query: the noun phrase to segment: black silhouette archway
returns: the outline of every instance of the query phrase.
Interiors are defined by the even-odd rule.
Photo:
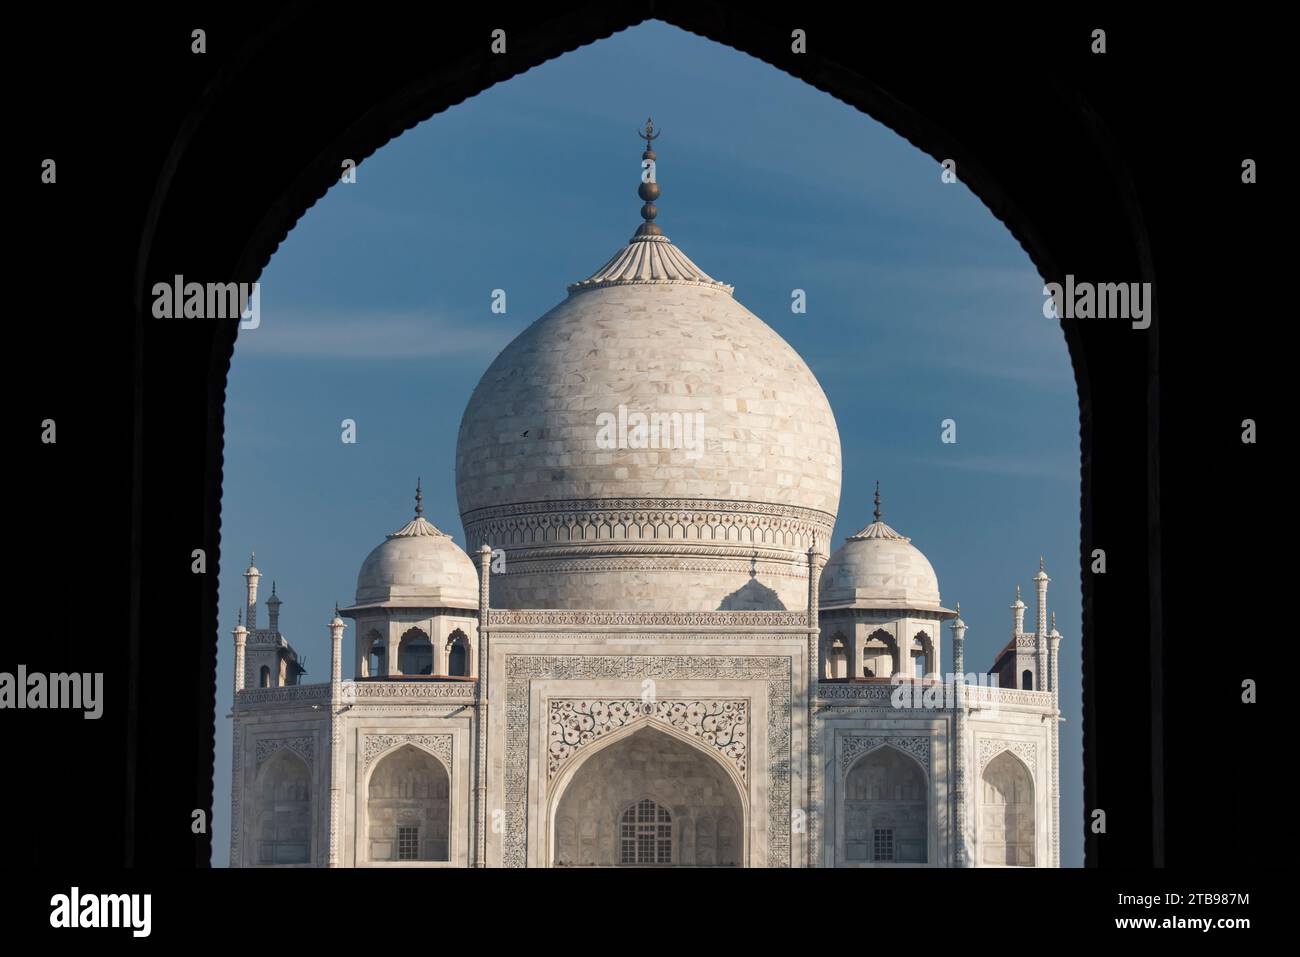
[[[150,489],[134,506],[133,589],[142,589],[139,571],[187,553],[200,539],[218,556],[225,383],[236,331],[233,321],[162,326],[148,314],[151,284],[181,273],[253,282],[296,222],[337,180],[343,158],[361,161],[404,130],[491,86],[561,54],[653,17],[759,58],[867,113],[939,161],[954,159],[959,177],[1013,233],[1046,281],[1063,281],[1066,273],[1109,281],[1153,281],[1151,257],[1129,170],[1100,120],[1079,92],[1052,79],[1033,43],[992,23],[948,21],[943,31],[882,20],[850,30],[838,13],[800,12],[797,23],[771,21],[759,8],[738,2],[609,0],[523,6],[500,24],[475,11],[439,11],[436,35],[407,27],[405,11],[379,4],[362,18],[311,4],[269,5],[262,21],[210,33],[213,73],[179,128],[157,177],[137,256],[134,295],[139,383],[135,397],[138,485]],[[1159,338],[1159,315],[1149,330],[1124,336],[1110,326],[1062,323],[1080,397],[1082,570],[1095,541],[1135,559],[1110,566],[1104,591],[1083,572],[1085,807],[1125,805],[1153,809],[1127,822],[1127,839],[1102,846],[1089,831],[1085,850],[1089,864],[1149,864],[1159,860],[1161,723],[1151,718],[1160,696],[1149,663],[1160,659],[1161,624],[1156,485],[1157,394],[1152,388]],[[1131,655],[1132,669],[1110,676],[1092,666],[1096,634],[1106,628],[1150,636],[1152,655]],[[204,581],[201,620],[211,641],[194,651],[194,669],[215,689],[216,573]],[[167,600],[139,600],[132,600],[131,641],[165,630],[180,617]],[[211,752],[194,756],[195,789],[205,803],[211,799]],[[139,727],[171,719],[171,704],[140,698]],[[1107,740],[1108,781],[1123,782],[1125,793],[1102,794],[1096,757]],[[205,476],[200,514],[192,488],[165,480],[176,473]],[[149,655],[134,654],[135,684],[148,686]],[[141,769],[133,793],[150,793],[157,770]],[[507,55],[490,52],[491,30],[507,30]],[[807,53],[791,52],[793,27],[806,31]],[[210,717],[195,736],[209,741],[216,726]],[[1099,388],[1088,370],[1105,366],[1105,388]],[[1133,727],[1152,729],[1135,741]]]

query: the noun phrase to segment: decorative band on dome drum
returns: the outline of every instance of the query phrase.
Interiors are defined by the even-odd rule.
[[[625,542],[694,543],[702,547],[753,546],[804,551],[815,542],[828,542],[835,517],[819,510],[787,505],[720,500],[660,499],[615,499],[525,503],[481,508],[463,515],[467,541],[511,548],[583,543],[602,544]]]
[[[496,518],[562,514],[646,512],[711,513],[734,515],[745,514],[774,518],[788,518],[831,527],[835,524],[835,515],[819,509],[786,504],[726,499],[644,497],[640,498],[599,498],[531,501],[481,507],[461,512],[462,523],[468,524]]]

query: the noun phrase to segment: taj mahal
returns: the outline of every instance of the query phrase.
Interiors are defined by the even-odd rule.
[[[1048,618],[1048,576],[1039,560],[1033,628],[1016,589],[1007,644],[987,669],[967,671],[960,606],[946,607],[931,562],[909,538],[885,523],[877,485],[874,521],[836,546],[831,539],[841,495],[841,447],[833,411],[817,379],[792,347],[671,242],[657,223],[654,128],[647,122],[639,188],[642,221],[627,244],[509,344],[485,370],[462,417],[455,455],[456,491],[468,552],[426,518],[418,485],[413,514],[360,562],[354,599],[328,622],[332,653],[329,683],[304,684],[302,663],[279,627],[280,600],[274,586],[259,615],[260,569],[250,560],[244,608],[234,634],[233,764],[230,864],[241,867],[1059,867],[1058,650],[1061,636]],[[868,477],[850,477],[860,496],[872,495]]]

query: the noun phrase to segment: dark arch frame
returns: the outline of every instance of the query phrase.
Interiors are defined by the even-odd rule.
[[[438,56],[430,56],[427,33],[398,29],[386,16],[339,17],[308,5],[273,6],[261,22],[226,32],[197,105],[185,117],[161,166],[136,259],[134,348],[138,385],[133,399],[135,432],[131,619],[132,719],[136,728],[158,724],[160,705],[139,696],[142,635],[156,633],[190,611],[189,599],[142,601],[142,568],[159,568],[201,539],[214,561],[218,556],[225,381],[233,349],[234,323],[192,322],[182,334],[151,319],[148,306],[151,283],[178,273],[252,282],[296,221],[337,180],[342,157],[361,161],[403,130],[532,66],[652,17],[753,55],[871,115],[937,160],[954,158],[959,177],[1012,232],[1046,280],[1062,281],[1066,273],[1154,282],[1152,258],[1132,176],[1100,117],[1079,90],[1059,82],[1025,82],[1042,71],[1041,50],[999,24],[948,22],[949,30],[845,29],[837,16],[802,10],[799,24],[815,41],[804,56],[790,54],[789,31],[735,0],[612,0],[521,8],[509,23],[510,56],[493,58],[488,49],[488,25],[473,12],[447,13],[438,25]],[[1079,393],[1082,485],[1080,576],[1083,598],[1085,807],[1149,809],[1128,818],[1125,841],[1101,843],[1082,820],[1087,863],[1135,866],[1163,862],[1161,626],[1156,368],[1160,325],[1159,315],[1141,335],[1115,336],[1104,326],[1062,322]],[[1104,693],[1119,681],[1093,666],[1095,635],[1104,628],[1150,636],[1150,652],[1124,678],[1125,695]],[[216,564],[199,584],[202,629],[211,638],[195,651],[194,670],[210,693],[215,689]],[[149,813],[153,773],[135,768],[128,786],[127,858],[146,837],[132,821]],[[1086,571],[1094,543],[1135,559],[1110,565],[1103,590]],[[212,804],[211,751],[194,753],[192,779],[202,807]],[[205,476],[200,515],[191,490],[165,478],[178,471]],[[202,699],[192,739],[211,740],[216,716]],[[203,865],[210,857],[210,838],[202,838],[180,856]],[[1098,751],[1106,740],[1116,743],[1107,753],[1109,791],[1097,776]],[[256,162],[242,162],[229,147],[238,142],[258,143]],[[1092,388],[1091,367],[1107,369],[1107,389]],[[1043,158],[1051,143],[1069,141],[1071,149]],[[1152,729],[1137,742],[1126,734],[1132,726]],[[173,363],[143,361],[165,349]],[[348,62],[347,82],[339,82],[338,64]],[[151,488],[147,511],[138,489]]]

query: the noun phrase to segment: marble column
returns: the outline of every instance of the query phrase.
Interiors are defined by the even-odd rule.
[[[966,626],[960,617],[960,603],[956,605],[957,616],[951,624],[953,643],[953,664],[955,676],[954,749],[954,793],[953,797],[954,813],[954,830],[953,835],[954,857],[953,863],[955,867],[970,867],[967,840],[967,822],[965,777],[966,771],[966,707],[964,661],[964,643]]]
[[[479,551],[479,608],[478,651],[474,657],[477,668],[476,745],[475,766],[476,788],[476,813],[474,851],[474,867],[486,867],[487,770],[488,748],[489,676],[490,582],[492,551],[491,546],[484,542]]]
[[[343,837],[341,822],[341,800],[343,768],[342,749],[343,732],[341,726],[342,696],[341,685],[342,639],[345,623],[339,615],[337,605],[335,615],[329,624],[331,643],[330,719],[329,723],[330,745],[330,758],[328,866],[335,869],[342,866],[341,842]]]

